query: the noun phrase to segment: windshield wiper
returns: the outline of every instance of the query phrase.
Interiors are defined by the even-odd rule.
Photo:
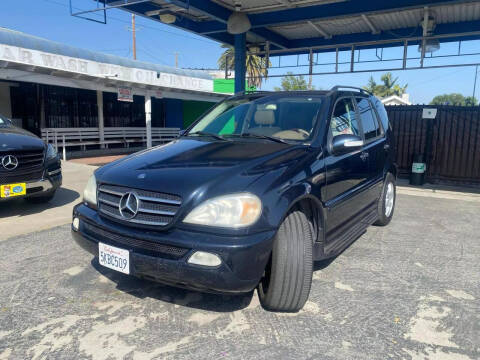
[[[198,131],[196,132],[187,134],[188,136],[198,134],[196,135],[206,136],[210,136],[215,138],[216,139],[224,141],[230,141],[225,138],[217,134],[203,131]]]
[[[266,135],[263,135],[251,133],[246,132],[239,135],[242,137],[250,137],[262,139],[266,139],[272,141],[281,143],[285,144],[289,144],[288,142],[280,138],[275,137]]]

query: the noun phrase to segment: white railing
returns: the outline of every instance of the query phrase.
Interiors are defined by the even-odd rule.
[[[107,148],[111,144],[123,144],[126,148],[132,143],[147,143],[147,132],[145,127],[105,127],[102,135],[100,128],[43,128],[41,131],[43,140],[48,143],[52,144],[57,149],[62,148],[63,154],[63,159],[66,160],[66,149],[69,147],[79,146],[83,149],[91,145],[97,145],[103,148]],[[180,128],[159,128],[155,127],[151,129],[152,131],[152,142],[157,143],[161,143],[168,142],[178,137],[180,132]]]

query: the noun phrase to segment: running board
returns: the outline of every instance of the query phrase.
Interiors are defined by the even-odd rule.
[[[351,219],[342,229],[343,231],[336,237],[334,232],[335,239],[326,244],[324,249],[325,257],[330,257],[336,255],[342,251],[365,232],[366,229],[377,220],[377,202],[375,202],[367,208],[364,213],[363,217],[356,217]],[[341,231],[337,231],[338,234]]]

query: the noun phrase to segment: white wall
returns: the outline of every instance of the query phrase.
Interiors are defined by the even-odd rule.
[[[12,117],[11,107],[10,90],[9,84],[4,82],[0,82],[0,114],[8,118]]]

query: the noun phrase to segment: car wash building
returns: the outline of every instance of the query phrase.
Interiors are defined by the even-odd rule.
[[[40,135],[43,129],[62,128],[98,128],[100,134],[109,128],[184,128],[215,103],[224,98],[225,94],[214,91],[214,80],[212,76],[202,71],[186,70],[133,60],[77,48],[0,27],[0,114],[12,119],[16,125]]]

